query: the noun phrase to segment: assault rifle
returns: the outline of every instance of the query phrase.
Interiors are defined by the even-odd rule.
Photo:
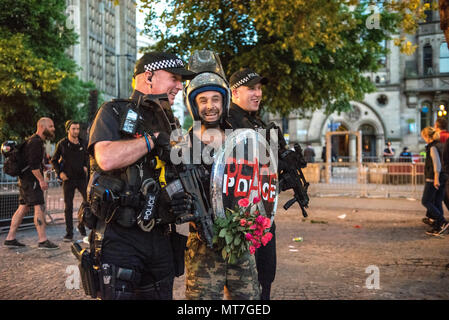
[[[301,146],[296,142],[294,146],[294,150],[287,149],[287,144],[280,129],[274,123],[270,123],[267,128],[268,132],[272,129],[277,129],[279,148],[278,152],[280,160],[279,167],[279,183],[281,191],[293,189],[294,193],[294,197],[286,202],[283,207],[286,211],[297,201],[302,211],[303,216],[307,218],[308,214],[304,208],[308,208],[309,198],[307,193],[309,185],[304,176],[302,169],[306,167],[307,163],[304,158]]]
[[[207,174],[206,170],[203,165],[193,164],[180,164],[176,165],[171,163],[168,155],[178,152],[179,156],[184,149],[181,145],[170,146],[172,145],[159,146],[159,156],[165,164],[161,173],[166,176],[160,177],[160,181],[167,178],[172,181],[168,183],[165,188],[170,198],[175,192],[183,191],[189,194],[193,200],[193,204],[192,213],[177,217],[175,223],[180,224],[192,221],[198,224],[200,234],[204,239],[209,247],[212,248],[213,230],[213,211],[208,199],[207,194],[202,182]]]
[[[212,243],[213,235],[213,211],[210,205],[202,183],[202,179],[206,174],[204,167],[202,166],[190,164],[184,164],[181,171],[178,171],[179,178],[185,191],[191,195],[193,199],[193,213],[189,216],[182,216],[177,219],[176,223],[179,224],[189,221],[193,221],[201,226],[200,233],[204,237],[208,247],[212,248],[213,242]]]

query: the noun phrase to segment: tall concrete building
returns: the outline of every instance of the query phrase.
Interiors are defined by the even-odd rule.
[[[71,48],[69,52],[80,68],[77,76],[84,81],[93,81],[104,96],[105,101],[117,97],[126,98],[132,93],[131,82],[137,53],[136,40],[136,0],[120,0],[117,6],[114,1],[104,0],[67,0],[67,7],[68,23],[72,24],[79,36],[79,43]]]
[[[269,114],[270,121],[275,121],[288,132],[290,142],[310,143],[315,150],[318,159],[325,142],[325,136],[327,131],[362,131],[362,153],[365,158],[374,157],[381,158],[384,150],[386,141],[391,141],[397,156],[405,145],[414,153],[418,153],[424,149],[425,143],[420,136],[420,130],[427,126],[433,125],[441,108],[448,110],[449,96],[449,52],[444,36],[440,28],[439,13],[435,11],[428,11],[426,21],[419,25],[417,32],[414,36],[409,36],[409,41],[418,46],[414,54],[409,56],[401,53],[398,47],[394,45],[394,39],[390,40],[385,43],[390,52],[382,61],[382,67],[377,73],[365,74],[376,86],[377,92],[366,94],[363,101],[352,101],[352,111],[340,114],[336,113],[326,116],[323,110],[308,114],[307,118],[300,118],[293,112],[288,119],[281,119],[275,115]],[[332,145],[338,157],[355,161],[356,153],[356,137],[352,135],[345,135],[334,138]]]

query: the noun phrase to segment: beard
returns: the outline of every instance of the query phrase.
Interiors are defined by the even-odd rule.
[[[55,136],[54,132],[52,132],[47,129],[46,128],[43,132],[43,134],[46,140],[52,140]]]

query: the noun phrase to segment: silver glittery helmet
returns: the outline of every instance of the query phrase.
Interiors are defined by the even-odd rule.
[[[184,101],[193,119],[198,120],[207,126],[211,126],[222,125],[227,118],[230,102],[231,92],[222,67],[221,62],[217,54],[209,50],[200,50],[193,53],[189,60],[188,68],[187,69],[198,74],[193,79],[187,82],[184,91]],[[215,91],[220,92],[223,98],[221,118],[212,123],[202,119],[199,114],[198,107],[195,101],[196,96],[200,93],[207,91]]]

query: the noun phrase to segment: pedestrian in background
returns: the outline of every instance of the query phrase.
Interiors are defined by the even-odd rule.
[[[399,162],[412,162],[412,155],[408,148],[409,147],[404,147],[402,152],[401,153],[399,157]]]
[[[315,156],[316,156],[315,152],[310,143],[309,143],[305,149],[303,153],[304,153],[304,158],[307,163],[311,163],[315,162]]]
[[[65,124],[65,129],[67,133],[67,137],[63,138],[57,143],[55,152],[51,160],[54,169],[57,175],[62,181],[65,207],[64,211],[66,227],[66,234],[63,240],[67,242],[72,241],[73,237],[73,201],[76,188],[83,197],[83,201],[87,201],[86,189],[87,187],[87,177],[88,163],[87,142],[79,138],[80,128],[80,123],[69,119]],[[78,230],[82,236],[86,236],[86,231],[82,221],[78,221]]]
[[[34,221],[38,235],[38,249],[44,249],[48,250],[59,249],[59,247],[47,239],[46,232],[46,226],[44,210],[43,208],[45,203],[43,191],[48,190],[48,185],[43,176],[44,166],[43,162],[45,153],[44,148],[44,141],[53,139],[55,130],[53,121],[49,118],[43,117],[37,121],[37,131],[27,141],[23,152],[23,156],[28,167],[19,177],[18,186],[19,184],[19,206],[12,218],[9,232],[3,244],[7,247],[16,248],[26,246],[16,240],[16,233],[24,217],[28,212],[30,206],[34,206]]]
[[[427,218],[433,219],[432,229],[427,231],[426,234],[433,235],[440,235],[447,229],[449,225],[444,218],[442,203],[445,189],[445,185],[447,178],[446,174],[442,170],[442,166],[441,162],[443,150],[443,146],[439,140],[439,135],[434,128],[429,126],[425,128],[421,131],[421,135],[427,144],[426,147],[426,154],[424,174],[425,176],[425,185],[422,200],[422,204],[427,210]]]
[[[447,119],[441,117],[437,119],[434,126],[435,131],[439,134],[439,141],[444,144],[449,137],[449,132],[447,131],[448,123]]]
[[[449,136],[449,132],[447,130],[448,122],[446,118],[439,117],[436,121],[434,127],[436,132],[438,132],[440,142],[445,146]],[[443,201],[444,202],[447,209],[449,210],[449,184],[446,184]],[[447,170],[444,171],[448,174],[449,174],[449,163],[447,163]],[[449,157],[446,157],[446,162],[448,162],[449,161]],[[444,162],[443,164],[443,169],[446,168],[445,164]],[[443,158],[443,163],[444,161],[445,159],[444,155]]]
[[[395,153],[395,149],[393,147],[392,149],[391,143],[389,140],[387,143],[386,149],[385,147],[383,154],[384,160],[386,162],[393,162]]]

